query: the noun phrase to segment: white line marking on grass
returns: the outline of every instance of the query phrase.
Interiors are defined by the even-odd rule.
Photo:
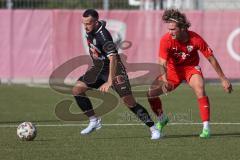
[[[69,127],[86,126],[89,124],[36,124],[37,127]],[[101,124],[104,126],[141,126],[145,124],[136,124],[132,123],[134,124]],[[214,125],[240,125],[240,123],[230,123],[232,122],[220,123],[214,122],[209,124]],[[202,125],[202,123],[170,123],[167,125]],[[0,128],[10,128],[17,127],[17,125],[11,124],[2,124],[1,123]]]

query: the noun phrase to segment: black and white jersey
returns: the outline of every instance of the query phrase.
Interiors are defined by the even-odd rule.
[[[89,51],[92,59],[95,66],[104,67],[101,69],[108,69],[110,60],[109,62],[108,56],[115,54],[118,56],[118,53],[116,47],[114,43],[111,35],[109,31],[105,28],[106,24],[106,22],[104,21],[99,21],[99,25],[98,29],[95,30],[90,33],[87,33],[86,36],[89,48]],[[94,53],[93,51],[94,49]]]

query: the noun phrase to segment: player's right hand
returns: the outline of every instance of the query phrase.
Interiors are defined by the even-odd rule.
[[[101,86],[100,86],[99,90],[102,92],[108,92],[109,88],[112,86],[112,82],[106,81],[108,82],[106,82]]]

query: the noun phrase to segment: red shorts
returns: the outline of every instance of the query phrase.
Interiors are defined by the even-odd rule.
[[[190,80],[190,77],[191,79],[192,75],[197,74],[203,77],[200,66],[183,66],[179,67],[168,67],[167,70],[167,79],[168,81],[172,86],[174,90],[177,86],[179,86],[183,80],[187,81],[188,84]],[[160,77],[157,78],[160,79],[161,79],[161,75]]]

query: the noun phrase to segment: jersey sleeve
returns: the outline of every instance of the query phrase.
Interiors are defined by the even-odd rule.
[[[198,44],[197,45],[200,52],[207,58],[213,55],[213,51],[212,50],[209,46],[204,40],[201,36],[198,36],[198,41],[197,42]]]
[[[167,39],[162,38],[160,41],[159,50],[159,58],[161,58],[167,60],[168,59],[168,55],[169,45]]]
[[[115,43],[113,41],[111,34],[106,29],[101,31],[100,30],[101,40],[102,50],[108,55],[106,56],[115,55],[117,54],[117,51]]]

